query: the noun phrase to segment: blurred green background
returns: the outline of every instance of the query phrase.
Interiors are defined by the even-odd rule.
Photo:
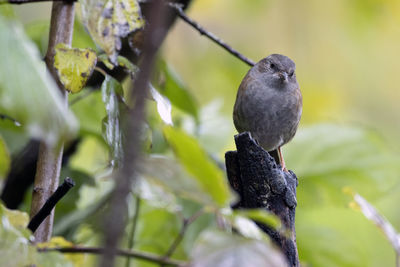
[[[399,199],[399,177],[400,89],[400,56],[399,52],[400,42],[400,2],[391,0],[336,0],[322,1],[312,0],[294,1],[286,0],[264,1],[228,0],[212,1],[200,0],[193,3],[189,15],[255,62],[272,53],[282,53],[293,59],[297,67],[297,76],[303,95],[303,115],[298,134],[290,144],[284,147],[288,166],[299,176],[297,219],[296,223],[300,258],[305,266],[395,266],[395,255],[381,232],[361,214],[347,207],[348,198],[341,193],[341,187],[348,185],[365,196],[400,230],[400,219],[397,207]],[[180,21],[169,36],[163,51],[166,58],[176,69],[201,103],[209,103],[217,98],[221,99],[223,114],[230,118],[238,86],[248,67]],[[221,150],[235,149],[232,140],[228,138],[226,148]],[[231,120],[229,120],[229,137],[235,133]]]
[[[297,67],[297,76],[303,95],[303,116],[298,133],[292,142],[284,147],[288,168],[293,170],[299,177],[297,218],[296,222],[300,258],[304,266],[395,266],[395,254],[381,232],[359,212],[348,208],[349,197],[342,193],[342,187],[349,186],[365,197],[379,209],[396,228],[400,230],[400,216],[396,209],[400,198],[399,175],[400,167],[400,143],[398,138],[400,131],[400,93],[399,89],[400,79],[398,72],[400,68],[400,2],[393,0],[329,0],[325,1],[309,0],[298,1],[282,0],[195,0],[188,11],[188,15],[255,62],[272,53],[284,54],[295,60]],[[207,150],[222,160],[225,151],[234,149],[233,135],[235,134],[231,114],[238,86],[249,67],[204,37],[179,19],[162,47],[162,56],[197,100],[201,109],[200,127],[196,130],[201,143]],[[32,30],[39,21],[49,21],[50,5],[41,3],[14,7],[18,15],[26,24],[26,28]],[[182,126],[194,135],[193,123],[186,119]]]

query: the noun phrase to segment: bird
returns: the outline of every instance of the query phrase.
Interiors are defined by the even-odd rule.
[[[235,103],[233,111],[233,119],[235,127],[239,133],[246,132],[250,132],[251,135],[263,149],[271,153],[277,153],[279,162],[283,171],[287,171],[281,148],[293,138],[297,130],[301,118],[302,110],[302,96],[295,72],[295,64],[289,57],[279,54],[272,54],[258,62],[249,70],[243,79],[238,89]]]

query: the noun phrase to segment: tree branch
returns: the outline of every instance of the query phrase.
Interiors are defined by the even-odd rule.
[[[131,258],[135,258],[156,263],[163,265],[176,266],[184,266],[186,262],[170,259],[166,259],[157,255],[150,253],[131,250],[127,250],[117,249],[116,252],[117,255]],[[88,247],[84,247],[74,246],[76,247],[71,247],[49,248],[38,248],[38,252],[48,252],[57,251],[63,253],[82,253],[99,254],[103,254],[106,248]]]
[[[50,197],[39,211],[30,221],[27,227],[29,229],[34,233],[39,226],[46,218],[51,212],[60,199],[65,196],[66,193],[74,186],[75,186],[75,183],[71,178],[67,177],[64,181]]]
[[[212,33],[206,30],[196,22],[186,15],[181,6],[181,5],[174,3],[168,3],[168,6],[174,9],[177,13],[180,18],[184,21],[190,25],[195,29],[202,35],[204,35],[217,44],[223,48],[231,54],[238,58],[250,66],[252,66],[256,63],[243,55],[236,50],[234,49],[221,39]]]
[[[33,192],[30,215],[32,217],[37,214],[51,194],[55,191],[58,185],[59,178],[62,161],[63,149],[63,144],[60,144],[57,148],[51,147],[44,142],[40,144]],[[54,64],[55,46],[59,43],[71,44],[72,38],[74,18],[74,3],[70,2],[54,2],[52,8],[48,48],[45,59],[46,64],[48,69],[60,88],[61,93],[64,97],[66,106],[68,105],[67,98],[67,94],[59,80],[57,74]],[[54,210],[34,233],[37,242],[44,242],[49,240],[52,234]]]
[[[126,223],[127,204],[126,200],[136,177],[135,173],[141,150],[140,136],[144,115],[145,100],[148,89],[148,83],[155,58],[155,55],[167,30],[164,26],[165,10],[165,6],[162,1],[157,1],[150,4],[150,15],[148,19],[151,22],[145,32],[143,56],[139,68],[140,70],[133,85],[131,96],[131,101],[134,107],[128,113],[127,120],[124,121],[125,138],[124,151],[124,157],[122,165],[116,176],[115,188],[112,194],[110,204],[110,208],[105,221],[105,236],[104,240],[105,246],[101,267],[109,267],[114,266],[114,260],[119,242]]]

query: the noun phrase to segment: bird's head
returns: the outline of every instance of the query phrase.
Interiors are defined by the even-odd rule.
[[[258,72],[264,76],[268,83],[272,83],[276,85],[280,84],[284,86],[286,84],[290,82],[296,82],[295,69],[295,63],[289,58],[283,55],[277,54],[273,54],[263,59],[259,62],[256,65]]]

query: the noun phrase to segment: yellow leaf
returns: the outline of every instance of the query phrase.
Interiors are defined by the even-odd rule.
[[[73,243],[61,237],[55,236],[57,237],[52,237],[50,241],[46,242],[37,243],[37,247],[40,248],[48,248],[67,247],[72,247],[73,245]]]
[[[97,61],[97,57],[94,51],[90,49],[86,49],[70,48],[64,44],[61,43],[56,46],[56,51],[54,65],[57,70],[60,81],[64,85],[65,89],[73,93],[79,92],[85,85],[87,81],[91,75],[93,71]]]
[[[81,0],[82,14],[83,21],[93,39],[104,51],[110,58],[113,63],[116,63],[117,56],[121,46],[121,37],[125,37],[130,33],[143,27],[144,25],[144,21],[142,17],[140,7],[137,0]]]

